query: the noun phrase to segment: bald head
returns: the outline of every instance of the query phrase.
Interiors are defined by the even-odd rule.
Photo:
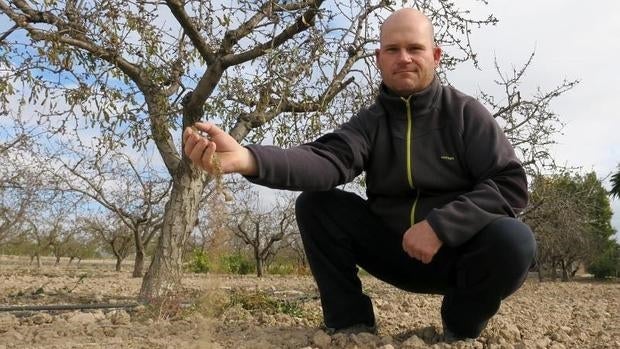
[[[380,27],[380,43],[382,44],[385,38],[385,34],[397,30],[401,30],[408,27],[415,27],[417,31],[432,43],[434,43],[434,30],[431,22],[429,18],[421,12],[412,8],[403,8],[393,12],[390,16],[389,15]]]
[[[405,8],[396,11],[389,16],[380,27],[380,47],[375,51],[377,66],[380,70],[383,82],[391,91],[402,96],[407,96],[424,89],[431,84],[435,76],[435,69],[439,64],[441,56],[441,49],[434,44],[434,36],[432,23],[423,13],[411,8]]]

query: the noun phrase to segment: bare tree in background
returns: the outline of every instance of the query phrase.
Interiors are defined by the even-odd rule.
[[[54,246],[64,235],[73,235],[73,223],[76,217],[75,213],[81,201],[81,197],[73,195],[40,189],[36,193],[32,198],[28,206],[26,223],[17,240],[23,244],[30,245],[29,250],[31,258],[31,264],[36,257],[37,267],[41,266],[40,257],[54,251]]]
[[[278,202],[271,209],[267,210],[261,206],[261,202],[258,192],[254,191],[247,191],[244,196],[231,218],[231,231],[250,248],[255,262],[257,276],[261,278],[264,274],[264,268],[268,262],[277,252],[280,242],[287,237],[297,232],[295,220],[294,201],[291,199],[285,200],[282,196]]]
[[[48,176],[55,179],[59,190],[70,190],[87,196],[115,215],[131,232],[133,237],[135,254],[133,277],[141,277],[143,273],[145,250],[156,233],[160,231],[163,219],[164,201],[168,196],[171,184],[169,180],[163,178],[152,167],[147,159],[142,159],[145,164],[139,165],[128,156],[116,151],[104,151],[98,154],[89,154],[86,150],[65,149],[70,152],[70,158],[77,159],[69,163],[59,158],[60,165],[56,168],[51,169]]]
[[[0,246],[15,237],[19,232],[23,230],[28,210],[41,184],[40,172],[37,168],[30,165],[27,159],[37,150],[30,145],[32,133],[19,126],[15,128],[9,128],[2,125],[0,131],[1,138],[7,140],[0,143]]]
[[[544,170],[554,170],[556,165],[549,151],[550,146],[555,143],[554,137],[560,132],[563,125],[558,115],[550,109],[550,103],[555,99],[577,85],[578,81],[565,81],[548,91],[544,91],[539,88],[533,96],[526,96],[520,92],[520,86],[523,82],[525,72],[530,66],[534,58],[533,52],[524,65],[519,68],[513,68],[511,73],[507,74],[502,73],[499,63],[495,62],[495,67],[499,77],[495,82],[502,94],[498,98],[481,90],[481,101],[490,108],[494,116],[502,126],[511,144],[515,147],[528,175],[538,175]]]
[[[104,215],[95,215],[85,218],[80,222],[80,226],[83,231],[88,232],[96,236],[105,243],[110,252],[113,254],[116,260],[115,271],[120,272],[122,268],[122,263],[128,256],[132,250],[133,243],[133,238],[132,233],[128,227],[114,214],[108,212]]]
[[[89,125],[98,133],[99,146],[109,148],[127,144],[143,149],[151,140],[157,148],[173,182],[162,225],[162,231],[152,263],[144,279],[140,293],[142,299],[158,298],[176,290],[181,281],[184,247],[194,226],[203,189],[210,178],[192,166],[179,150],[180,130],[205,117],[220,122],[237,141],[261,142],[267,136],[280,145],[302,142],[336,126],[372,100],[378,77],[374,64],[373,51],[377,44],[378,23],[395,3],[387,0],[357,0],[239,1],[231,3],[200,1],[132,2],[118,0],[85,2],[70,0],[32,4],[24,0],[0,1],[0,66],[7,67],[8,74],[0,78],[0,90],[21,97],[23,101],[44,105],[37,117],[53,132],[68,134]],[[444,56],[442,77],[462,61],[477,61],[469,43],[472,29],[498,22],[493,16],[476,19],[452,1],[414,1],[413,5],[428,14],[435,25],[438,44],[452,48],[453,55]],[[0,108],[7,109],[8,98],[0,97]]]

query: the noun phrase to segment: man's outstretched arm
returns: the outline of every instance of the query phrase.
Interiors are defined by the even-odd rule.
[[[211,123],[203,123],[199,122],[195,124],[196,130],[189,127],[185,129],[183,134],[184,146],[184,151],[193,163],[211,174],[220,171],[222,173],[237,173],[248,176],[255,176],[257,173],[257,165],[256,160],[250,151],[241,145],[227,133]],[[197,131],[205,132],[208,136],[203,138]],[[213,160],[216,155],[218,159],[218,164]]]

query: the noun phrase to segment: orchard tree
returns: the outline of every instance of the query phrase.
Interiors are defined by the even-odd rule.
[[[133,277],[142,277],[146,249],[153,238],[161,229],[164,209],[164,201],[168,196],[171,184],[169,180],[165,179],[153,168],[147,158],[140,159],[141,164],[127,155],[113,150],[101,149],[97,155],[83,147],[65,145],[65,151],[67,159],[57,159],[57,166],[52,166],[48,174],[48,178],[53,178],[54,185],[57,190],[63,191],[67,190],[85,195],[116,216],[119,221],[129,229],[133,238],[135,255]]]
[[[231,231],[245,244],[251,249],[255,264],[258,277],[262,277],[264,273],[264,267],[275,255],[280,247],[280,242],[289,236],[297,232],[295,220],[294,201],[292,198],[279,197],[277,203],[268,210],[261,206],[261,202],[258,192],[254,191],[247,191],[240,204],[231,217]]]
[[[128,256],[132,250],[132,234],[128,227],[113,213],[107,212],[105,214],[93,215],[91,217],[83,218],[80,224],[82,230],[89,233],[94,237],[103,242],[104,248],[113,254],[116,260],[115,271],[120,272],[122,268],[122,263]]]
[[[542,279],[542,269],[549,269],[555,278],[555,270],[559,268],[562,272],[562,279],[566,281],[574,275],[580,266],[586,266],[607,250],[610,239],[614,232],[611,226],[611,219],[612,215],[607,193],[594,172],[583,175],[565,172],[559,174],[547,176],[538,176],[533,180],[530,208],[525,212],[524,219],[531,227],[536,236],[539,251],[538,255],[539,275]]]
[[[267,137],[280,146],[302,142],[334,127],[371,101],[379,78],[373,62],[373,52],[377,45],[378,24],[397,3],[389,0],[338,0],[256,1],[242,0],[232,3],[213,1],[97,1],[55,0],[34,4],[24,0],[0,0],[0,65],[7,73],[0,75],[1,109],[13,108],[7,95],[19,96],[21,104],[33,103],[41,106],[35,111],[38,121],[48,126],[50,131],[67,135],[90,126],[97,134],[100,148],[114,148],[129,143],[140,150],[154,143],[173,183],[164,215],[160,239],[140,292],[140,299],[153,299],[175,291],[181,280],[184,247],[194,227],[203,190],[211,178],[193,166],[182,154],[179,140],[182,129],[206,117],[219,123],[237,140],[243,142],[261,142]],[[477,18],[449,1],[425,1],[401,2],[428,13],[435,26],[437,42],[453,53],[444,55],[441,73],[442,78],[460,62],[478,61],[469,44],[472,28],[496,24],[494,16]],[[505,124],[514,132],[537,121],[526,117],[544,118],[548,105],[522,109],[518,91],[508,89],[508,105],[495,104],[497,117],[512,116],[517,122]],[[537,145],[537,138],[525,135],[517,137]],[[551,98],[563,92],[561,87]]]
[[[32,130],[27,130],[21,125],[13,125],[16,127],[6,127],[3,123],[0,127],[0,170],[0,246],[14,238],[24,228],[28,211],[41,187],[41,171],[30,163],[30,159],[37,150],[32,144],[34,134]]]

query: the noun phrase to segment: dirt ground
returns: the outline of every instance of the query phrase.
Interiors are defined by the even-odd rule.
[[[162,307],[142,306],[124,309],[40,312],[0,312],[0,349],[19,348],[199,348],[380,348],[384,349],[403,348],[620,348],[620,283],[585,281],[540,283],[534,279],[528,280],[522,289],[506,301],[481,336],[474,343],[458,342],[449,345],[440,341],[441,323],[439,315],[440,297],[410,294],[396,289],[371,277],[362,277],[366,292],[372,297],[380,334],[338,335],[330,336],[320,330],[321,314],[316,288],[311,277],[277,276],[266,277],[187,274],[181,296],[167,300]],[[112,272],[113,266],[109,261],[85,261],[79,267],[67,265],[66,259],[55,268],[48,259],[41,270],[27,266],[27,260],[0,255],[0,306],[17,305],[92,303],[125,303],[134,301],[142,280],[131,278],[128,265],[122,273]]]

